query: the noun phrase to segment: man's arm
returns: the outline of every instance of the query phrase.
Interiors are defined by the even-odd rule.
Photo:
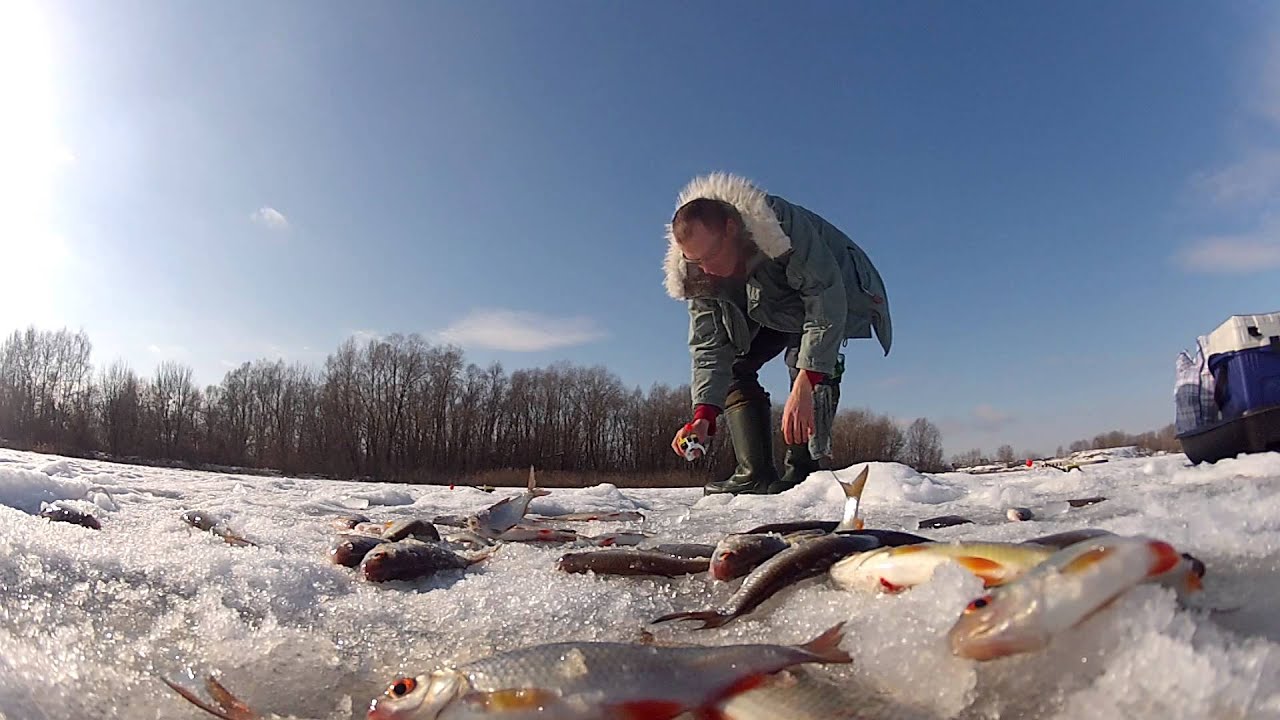
[[[689,301],[689,344],[692,360],[691,397],[697,417],[709,419],[713,429],[715,418],[723,408],[730,383],[734,349],[724,326],[718,302],[710,299],[694,298]]]
[[[847,309],[847,298],[840,266],[827,245],[811,222],[799,211],[791,209],[788,228],[793,250],[786,272],[788,284],[800,294],[804,303],[805,315],[797,367],[802,370],[812,371],[828,376],[835,372],[840,344],[844,338]]]

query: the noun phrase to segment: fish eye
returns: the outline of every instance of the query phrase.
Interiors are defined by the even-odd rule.
[[[410,677],[405,677],[397,680],[387,691],[390,696],[394,698],[401,698],[413,692],[416,688],[416,681]]]
[[[965,612],[971,612],[983,609],[989,605],[992,599],[992,595],[985,595],[974,600],[966,607]]]

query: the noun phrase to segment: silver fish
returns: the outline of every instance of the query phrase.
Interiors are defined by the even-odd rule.
[[[256,544],[242,537],[228,528],[224,520],[201,510],[190,510],[183,513],[182,518],[187,523],[201,530],[210,532],[222,538],[225,542],[234,546],[256,546]]]
[[[805,663],[850,663],[852,658],[840,647],[843,627],[840,623],[806,644],[794,646],[761,644],[714,647],[671,647],[609,642],[568,642],[531,646],[422,675],[397,678],[370,706],[368,720],[447,720],[551,718],[558,720],[609,720],[674,717],[685,711],[709,711],[716,703],[757,684],[774,672]]]
[[[554,516],[539,516],[538,519],[543,520],[563,522],[619,522],[642,521],[646,518],[639,511],[612,511],[596,513],[592,512],[572,513]]]
[[[505,498],[487,509],[467,518],[467,528],[482,537],[493,539],[516,526],[524,517],[532,500],[538,497],[548,495],[549,491],[536,487],[535,471],[531,466],[527,491],[520,495]]]

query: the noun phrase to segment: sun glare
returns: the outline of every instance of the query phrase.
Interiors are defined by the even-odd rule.
[[[29,294],[65,262],[68,255],[65,242],[58,236],[54,202],[57,172],[72,161],[70,151],[61,143],[56,125],[57,119],[52,46],[48,24],[37,3],[26,0],[3,0],[0,4],[0,97],[5,100],[0,112],[0,270],[4,270],[4,282],[0,283],[0,322],[23,322],[34,317],[31,306],[41,300]],[[24,317],[15,316],[15,311],[25,306]]]

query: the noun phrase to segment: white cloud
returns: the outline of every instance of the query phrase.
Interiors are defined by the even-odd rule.
[[[959,435],[968,436],[975,433],[988,435],[1002,431],[1014,423],[1015,417],[1010,413],[998,409],[988,404],[979,404],[968,413],[959,417],[954,416],[944,417],[937,425],[945,436]]]
[[[272,207],[266,206],[260,208],[249,216],[253,221],[271,230],[280,231],[287,230],[290,226],[288,220],[283,213]]]
[[[161,345],[153,343],[147,346],[148,352],[163,358],[170,358],[187,355],[189,351],[184,346],[178,345]]]
[[[350,338],[354,340],[357,345],[365,345],[371,341],[381,340],[385,334],[375,330],[367,329],[358,329],[351,333]]]
[[[1240,273],[1270,270],[1280,266],[1280,178],[1280,149],[1275,148],[1274,135],[1280,128],[1280,14],[1273,14],[1267,21],[1250,63],[1243,76],[1245,84],[1243,93],[1250,123],[1259,121],[1263,131],[1252,136],[1244,145],[1238,160],[1222,169],[1195,177],[1192,184],[1213,204],[1230,209],[1232,221],[1238,223],[1243,215],[1245,222],[1252,221],[1254,229],[1240,233],[1220,233],[1201,236],[1175,254],[1174,260],[1187,270],[1195,272]]]
[[[972,424],[979,429],[989,432],[997,431],[1009,425],[1013,419],[1012,415],[986,404],[980,404],[972,410]]]
[[[1221,205],[1258,204],[1274,199],[1280,190],[1280,150],[1251,152],[1247,158],[1216,172],[1199,177],[1195,183],[1216,203]]]
[[[540,351],[584,344],[603,337],[604,333],[596,327],[594,321],[585,317],[572,317],[558,318],[527,312],[499,309],[477,309],[439,333],[440,340],[462,346],[524,352]]]
[[[1186,269],[1199,272],[1222,273],[1245,273],[1265,271],[1280,268],[1280,222],[1274,222],[1255,232],[1231,236],[1214,236],[1202,238],[1180,252],[1177,259]]]

